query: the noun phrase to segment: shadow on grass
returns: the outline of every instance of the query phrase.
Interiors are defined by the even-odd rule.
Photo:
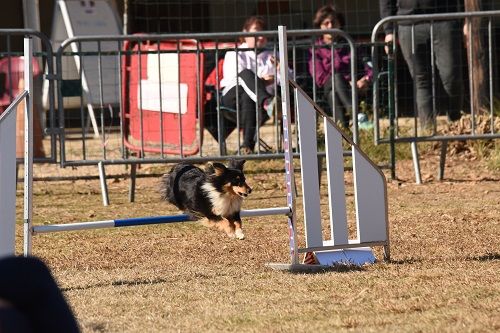
[[[86,290],[103,287],[110,286],[131,286],[148,285],[152,285],[170,282],[173,280],[163,279],[134,280],[119,280],[115,281],[98,283],[84,286],[69,287],[60,289],[64,292],[69,291]]]
[[[425,260],[409,257],[411,258],[407,258],[395,260],[392,259],[385,262],[388,264],[393,264],[397,265],[410,264],[420,263],[424,261]]]
[[[338,265],[328,266],[324,266],[316,270],[302,271],[292,271],[289,273],[296,274],[321,274],[330,272],[341,273],[357,272],[366,271],[366,270],[363,266],[353,265],[348,265],[340,264]]]
[[[408,258],[396,260],[390,260],[385,263],[389,264],[393,264],[398,265],[422,263],[422,262],[427,261],[439,262],[440,261],[449,261],[449,257],[437,257],[432,259],[428,260],[413,258]],[[500,260],[500,253],[488,253],[478,256],[461,257],[461,258],[458,257],[453,260],[462,260],[471,261],[486,262],[491,261]]]
[[[466,260],[473,261],[481,261],[479,262],[485,261],[489,261],[500,260],[500,253],[487,253],[487,254],[479,256],[471,257],[466,258]]]

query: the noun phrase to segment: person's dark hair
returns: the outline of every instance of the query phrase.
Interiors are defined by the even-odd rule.
[[[247,18],[243,26],[243,31],[247,31],[255,24],[257,28],[261,31],[266,29],[266,25],[264,20],[262,17],[258,16],[253,16],[248,18]]]
[[[266,29],[266,25],[264,20],[263,17],[257,16],[252,16],[248,18],[247,18],[243,26],[243,31],[248,31],[255,23],[256,28],[260,31],[262,31]],[[244,42],[244,38],[240,37],[240,42]]]
[[[313,20],[313,24],[314,28],[320,28],[321,23],[326,19],[329,18],[339,23],[340,28],[343,28],[345,24],[345,18],[343,14],[337,11],[334,5],[330,4],[328,5],[322,6],[322,7],[318,9]]]

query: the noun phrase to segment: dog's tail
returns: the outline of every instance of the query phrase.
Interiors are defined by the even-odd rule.
[[[169,173],[163,175],[160,180],[159,188],[159,192],[162,200],[167,201],[175,205],[180,209],[184,209],[179,200],[178,201],[179,195],[179,184],[181,176],[187,172],[195,167],[189,164],[178,164],[171,168]]]

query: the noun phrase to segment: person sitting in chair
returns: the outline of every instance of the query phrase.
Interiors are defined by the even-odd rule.
[[[372,69],[367,65],[364,66],[364,72],[360,78],[355,82],[351,82],[351,51],[347,44],[343,45],[338,42],[338,37],[333,34],[325,33],[315,41],[315,48],[310,50],[310,56],[308,65],[310,74],[314,79],[317,86],[322,88],[331,110],[335,110],[335,119],[348,129],[349,125],[349,117],[352,113],[352,106],[351,91],[352,87],[361,91],[363,91],[367,89],[372,79],[373,73]],[[317,10],[313,23],[314,27],[322,29],[342,29],[345,22],[344,15],[336,10],[333,5],[325,5]],[[334,47],[333,52],[331,50],[332,43]]]
[[[237,51],[228,51],[224,57],[223,70],[223,77],[220,83],[222,90],[222,105],[227,108],[239,110],[239,119],[243,132],[243,143],[239,150],[241,154],[252,154],[255,147],[256,126],[257,122],[256,110],[259,110],[260,125],[267,121],[273,113],[275,108],[280,106],[275,96],[275,86],[274,81],[279,69],[279,65],[272,52],[267,49],[256,53],[255,49],[262,49],[267,43],[267,37],[261,36],[256,37],[244,37]],[[245,21],[242,32],[257,32],[265,29],[265,23],[262,17],[252,16]]]

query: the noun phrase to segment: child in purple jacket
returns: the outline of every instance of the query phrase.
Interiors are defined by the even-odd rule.
[[[310,50],[310,57],[308,65],[310,75],[314,78],[315,84],[322,89],[331,109],[335,111],[335,119],[340,122],[347,128],[349,124],[349,118],[348,114],[352,114],[351,83],[351,57],[349,45],[333,47],[334,75],[332,78],[332,52],[331,45],[336,43],[335,39],[335,35],[328,34],[324,34],[316,40],[314,51],[314,62],[312,57],[313,49]],[[313,23],[315,28],[328,29],[341,29],[345,22],[343,14],[337,11],[333,5],[326,5],[317,10]],[[365,66],[365,71],[363,76],[355,82],[357,89],[366,90],[372,78],[373,72],[369,66]],[[332,92],[333,83],[335,88],[335,97]]]

